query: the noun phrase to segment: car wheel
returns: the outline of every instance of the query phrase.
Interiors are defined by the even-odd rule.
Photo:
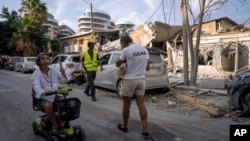
[[[117,84],[117,94],[121,97],[122,97],[121,93],[122,79],[120,79]]]
[[[250,94],[248,94],[244,99],[244,103],[246,104],[246,108],[244,108],[244,112],[246,115],[250,115]]]

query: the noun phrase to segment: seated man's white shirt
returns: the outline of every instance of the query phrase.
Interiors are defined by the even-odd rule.
[[[64,78],[60,71],[57,70],[51,67],[49,67],[48,75],[43,74],[40,70],[41,69],[36,69],[33,73],[31,77],[33,90],[34,90],[36,94],[36,98],[46,99],[47,100],[51,102],[53,102],[55,97],[55,95],[43,96],[41,95],[46,91],[54,91],[58,89],[60,83],[67,83],[69,81],[68,78]]]

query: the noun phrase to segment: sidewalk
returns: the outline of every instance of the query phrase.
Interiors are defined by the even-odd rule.
[[[228,110],[230,106],[228,102],[227,89],[225,89],[225,85],[228,85],[228,80],[222,77],[220,78],[214,78],[216,79],[210,78],[198,78],[197,82],[197,86],[185,86],[183,81],[183,77],[170,77],[169,79],[171,87],[174,89],[178,91],[180,91],[187,94],[187,95],[190,94],[190,97],[197,98],[201,99],[205,104],[212,105],[217,108],[219,109]]]

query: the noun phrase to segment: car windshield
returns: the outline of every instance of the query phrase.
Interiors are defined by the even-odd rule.
[[[161,59],[160,55],[159,55],[155,53],[150,53],[150,62],[153,63],[162,63],[162,59]]]
[[[119,59],[120,53],[114,53],[111,61],[111,64],[115,64],[117,59],[118,57]]]
[[[60,58],[60,62],[64,62],[67,58],[67,56],[61,56]]]
[[[36,58],[27,58],[27,61],[34,62],[35,62]]]
[[[75,56],[71,57],[72,62],[79,63],[80,61],[80,56]]]
[[[19,61],[18,60],[21,58],[11,58],[11,62],[15,63]]]

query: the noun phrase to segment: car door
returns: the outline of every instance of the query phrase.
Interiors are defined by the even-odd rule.
[[[98,70],[96,74],[95,85],[100,86],[106,88],[108,88],[107,83],[107,77],[106,77],[108,72],[107,67],[108,64],[110,59],[111,54],[110,53],[103,55],[100,59],[100,60],[102,63],[103,70],[102,72],[99,65]]]
[[[20,61],[21,57],[13,57],[11,61],[13,64],[14,69],[13,67],[14,70],[16,64]]]
[[[109,89],[116,90],[116,86],[118,78],[116,78],[116,73],[117,69],[116,64],[116,60],[120,57],[120,53],[113,53],[110,58],[110,60],[108,64],[106,66],[106,80],[107,86]]]
[[[22,71],[22,67],[24,62],[24,57],[21,57],[19,61],[16,65],[16,70],[18,71]]]
[[[81,62],[81,56],[79,55],[74,55],[70,56],[68,61],[69,61],[68,65],[66,66],[70,67],[71,64],[71,69],[74,71],[80,71],[81,66],[80,68]]]

